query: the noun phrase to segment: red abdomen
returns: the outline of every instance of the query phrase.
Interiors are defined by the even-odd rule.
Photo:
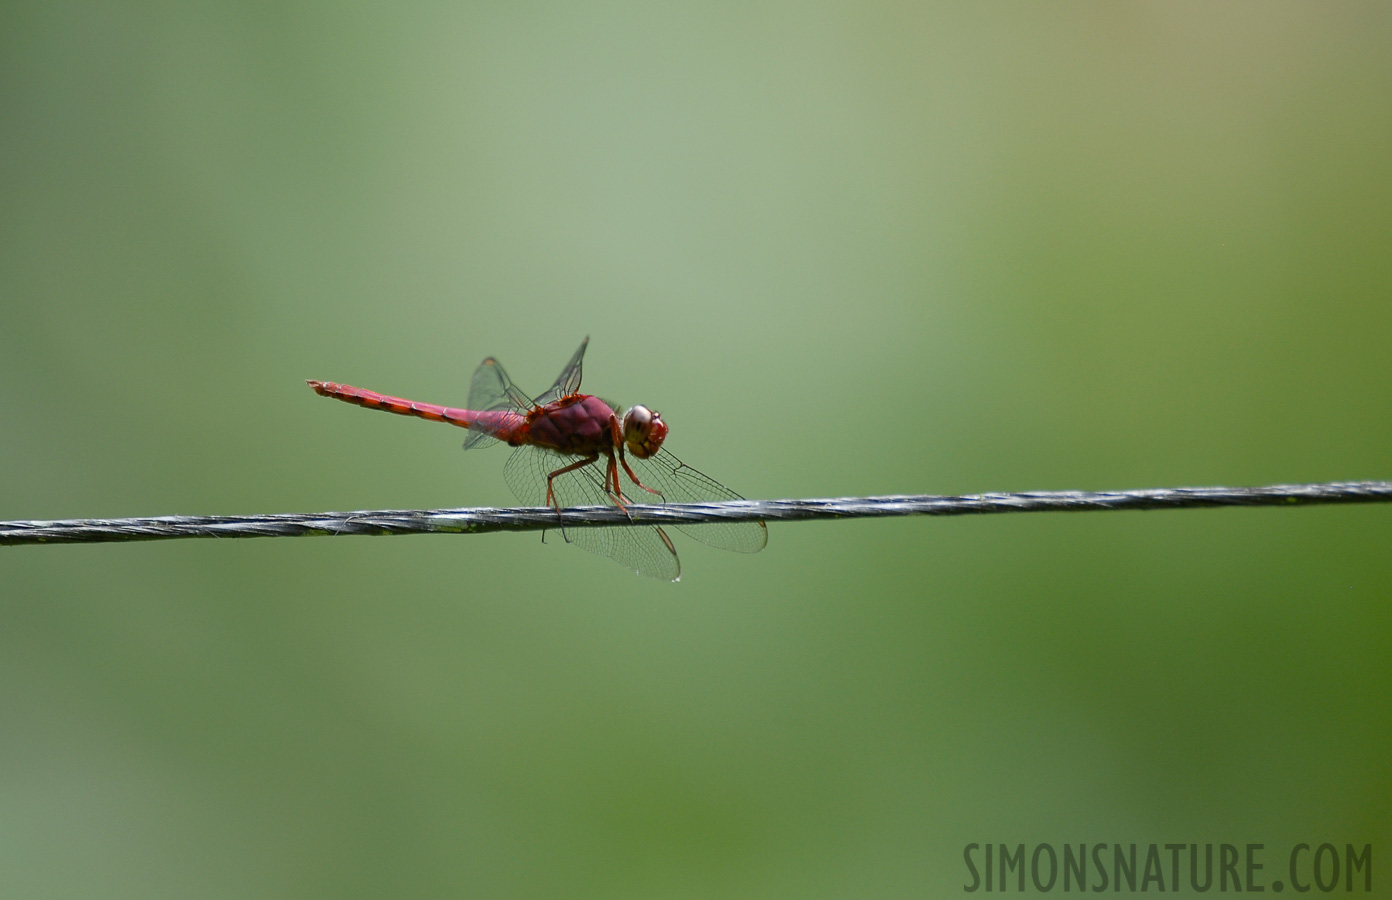
[[[310,380],[306,383],[318,394],[368,408],[452,424],[456,426],[481,430],[503,440],[509,440],[519,426],[523,425],[523,417],[518,413],[505,410],[475,411],[422,403],[338,383]]]

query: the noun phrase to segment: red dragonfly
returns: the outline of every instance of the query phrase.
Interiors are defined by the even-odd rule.
[[[361,406],[458,425],[471,431],[463,446],[467,450],[502,441],[515,448],[504,468],[504,479],[523,505],[553,507],[611,504],[623,508],[634,502],[678,503],[745,499],[684,463],[662,446],[669,430],[659,413],[639,404],[622,413],[619,407],[595,396],[579,393],[587,337],[549,390],[533,399],[516,387],[495,358],[486,358],[473,374],[466,409],[420,403],[332,382],[307,381],[316,393]],[[680,562],[673,543],[662,526],[615,526],[562,530],[564,538],[646,576],[675,581],[680,576]],[[675,526],[681,532],[714,547],[753,554],[767,545],[767,530],[764,522],[718,522]]]

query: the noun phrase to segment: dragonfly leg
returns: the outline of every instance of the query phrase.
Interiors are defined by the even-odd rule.
[[[615,457],[611,452],[606,469],[605,490],[609,500],[626,514],[631,522],[632,518],[622,493]]]
[[[641,482],[621,454],[619,460],[627,476],[640,488],[665,500],[664,496],[661,492],[646,485]]]
[[[610,416],[610,427],[617,453],[618,463],[634,484],[640,488],[663,499],[662,492],[651,488],[641,482],[626,461],[624,454],[624,444],[622,436],[622,431],[617,416]],[[610,465],[613,478],[614,489],[622,495],[617,471],[614,467],[614,461],[611,456]]]
[[[598,454],[593,454],[587,457],[552,472],[548,475],[547,484],[546,504],[556,510],[559,519],[561,513],[554,492],[554,480],[559,476],[595,463],[598,459]],[[562,521],[561,528],[563,539],[569,541]]]

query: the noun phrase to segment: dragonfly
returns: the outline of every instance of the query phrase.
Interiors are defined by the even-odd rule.
[[[456,425],[470,430],[462,448],[468,450],[503,443],[515,448],[504,466],[504,479],[521,504],[554,508],[585,505],[612,505],[625,510],[631,503],[678,503],[741,500],[745,498],[681,461],[664,446],[669,428],[658,412],[640,404],[625,410],[596,396],[580,393],[586,337],[549,390],[534,399],[518,388],[495,358],[486,358],[473,373],[466,408],[453,408],[407,400],[339,383],[308,380],[315,393],[364,407]],[[615,561],[638,574],[669,581],[679,580],[681,568],[676,548],[663,526],[623,526],[560,529],[565,540]],[[678,531],[713,547],[744,553],[758,552],[767,544],[767,527],[762,521],[673,525]]]

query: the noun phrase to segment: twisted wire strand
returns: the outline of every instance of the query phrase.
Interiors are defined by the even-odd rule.
[[[549,508],[467,508],[424,510],[388,510],[235,516],[162,516],[142,518],[0,521],[0,545],[110,542],[188,538],[224,538],[445,533],[458,534],[606,526],[699,524],[717,521],[788,521],[921,515],[940,516],[1018,512],[1173,509],[1230,506],[1299,506],[1392,501],[1392,481],[1356,481],[1255,487],[1191,487],[1106,491],[1044,491],[953,496],[911,495],[628,506],[627,511],[607,506],[572,507],[557,512]]]

